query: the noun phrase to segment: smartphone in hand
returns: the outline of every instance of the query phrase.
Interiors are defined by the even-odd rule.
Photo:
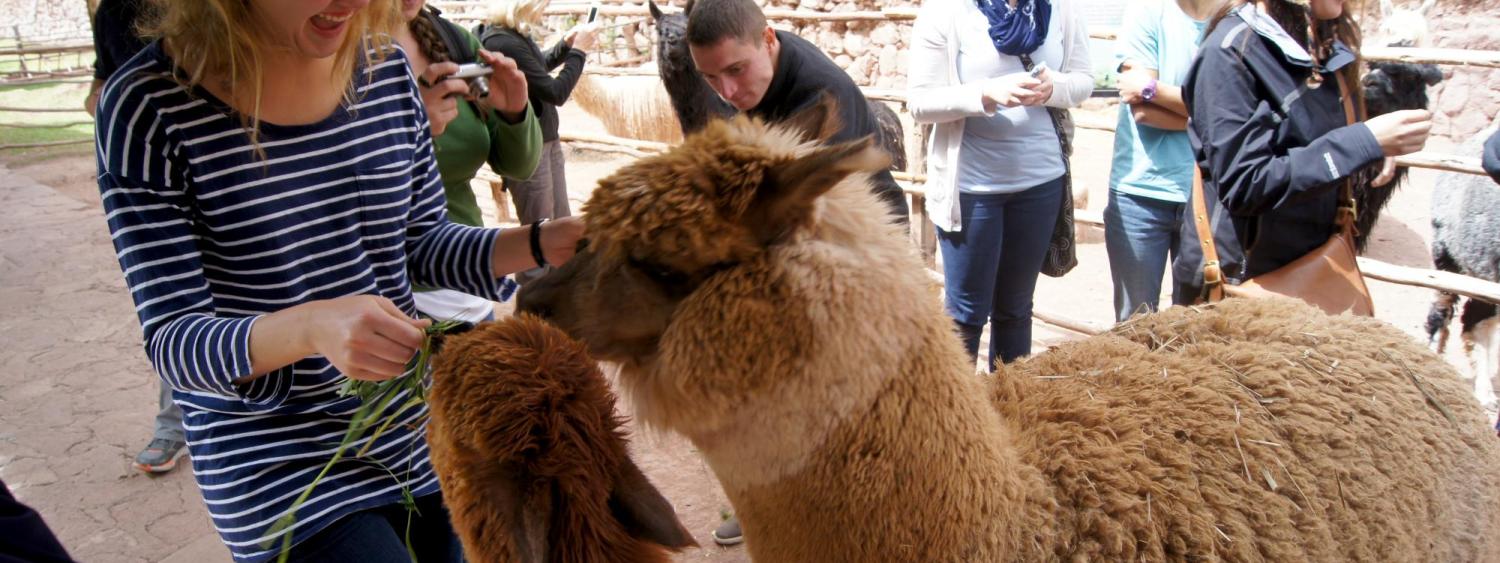
[[[1033,78],[1038,78],[1046,71],[1048,67],[1044,61],[1040,62],[1037,62],[1029,72],[1029,75]]]

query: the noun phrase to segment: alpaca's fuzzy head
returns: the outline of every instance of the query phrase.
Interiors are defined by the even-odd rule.
[[[465,335],[452,337],[433,361],[433,385],[428,395],[432,416],[427,434],[433,466],[443,486],[445,501],[470,561],[611,561],[644,563],[669,560],[669,552],[695,544],[667,502],[628,456],[622,422],[614,411],[615,399],[597,364],[580,345],[550,325],[525,315],[482,325]]]
[[[824,147],[816,142],[838,130],[835,103],[829,98],[775,127],[746,117],[717,121],[666,153],[641,160],[602,180],[584,208],[588,245],[566,265],[522,290],[520,309],[541,314],[590,346],[590,351],[604,360],[635,363],[652,357],[678,306],[706,283],[731,276],[741,266],[782,243],[793,241],[814,222],[822,195],[844,180],[863,182],[871,171],[883,169],[890,160],[867,139]]]

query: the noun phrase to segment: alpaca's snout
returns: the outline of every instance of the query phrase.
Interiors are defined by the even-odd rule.
[[[522,313],[528,313],[544,319],[550,320],[554,314],[551,300],[549,295],[555,291],[549,291],[542,279],[537,281],[522,287],[517,295],[517,312]]]

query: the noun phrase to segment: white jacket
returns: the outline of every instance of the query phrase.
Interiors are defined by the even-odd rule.
[[[958,159],[966,118],[986,115],[982,100],[982,83],[960,83],[958,76],[958,23],[974,0],[925,0],[921,5],[914,26],[908,64],[908,87],[907,104],[915,122],[936,124],[927,149],[926,210],[937,227],[949,232],[959,231],[961,222],[957,183]],[[1088,51],[1089,39],[1083,16],[1077,8],[1076,0],[1052,0],[1053,17],[1061,18],[1063,66],[1053,73],[1054,91],[1044,105],[1059,108],[1076,107],[1091,95],[1093,88],[1092,66]]]

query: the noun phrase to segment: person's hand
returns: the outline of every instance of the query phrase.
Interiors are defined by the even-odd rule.
[[[103,80],[96,79],[92,82],[90,90],[84,102],[84,108],[91,119],[96,118],[97,105],[102,90]]]
[[[518,68],[514,60],[503,55],[480,49],[479,54],[480,60],[494,69],[488,78],[490,88],[486,102],[492,108],[500,112],[507,121],[516,122],[523,116],[528,100],[527,82],[524,74]]]
[[[433,137],[438,137],[445,131],[446,127],[458,114],[457,97],[467,95],[469,91],[468,85],[464,80],[455,78],[442,78],[457,73],[458,65],[451,62],[442,62],[429,65],[418,80],[423,104],[427,111]]]
[[[564,264],[573,257],[584,234],[584,223],[581,217],[575,216],[570,216],[549,220],[541,225],[540,243],[544,257],[548,263],[555,266]]]
[[[1020,100],[1022,106],[1040,106],[1050,99],[1054,89],[1054,85],[1051,69],[1043,69],[1040,75],[1035,78],[1036,84],[1030,88],[1032,94]]]
[[[990,79],[982,85],[982,99],[987,113],[992,113],[1000,107],[1015,107],[1023,105],[1023,101],[1028,101],[1035,97],[1036,93],[1033,89],[1039,85],[1040,81],[1023,72],[1006,75]]]
[[[592,50],[597,41],[598,26],[597,23],[590,23],[580,24],[569,30],[564,36],[564,40],[571,48],[586,52]]]
[[[391,379],[402,374],[407,364],[422,344],[424,337],[423,329],[432,321],[412,319],[387,298],[374,295],[358,295],[311,303],[305,322],[307,342],[345,376],[357,380],[380,381]]]
[[[1391,157],[1404,155],[1419,151],[1424,147],[1432,126],[1431,115],[1427,110],[1401,110],[1372,117],[1364,122],[1376,139],[1385,156]]]
[[[1144,70],[1131,69],[1119,74],[1117,86],[1121,102],[1125,104],[1134,104],[1144,102],[1142,92],[1153,78],[1150,73]]]
[[[1380,172],[1371,182],[1370,186],[1378,188],[1384,186],[1389,183],[1394,179],[1396,166],[1394,157],[1387,157],[1383,159],[1383,164]]]

